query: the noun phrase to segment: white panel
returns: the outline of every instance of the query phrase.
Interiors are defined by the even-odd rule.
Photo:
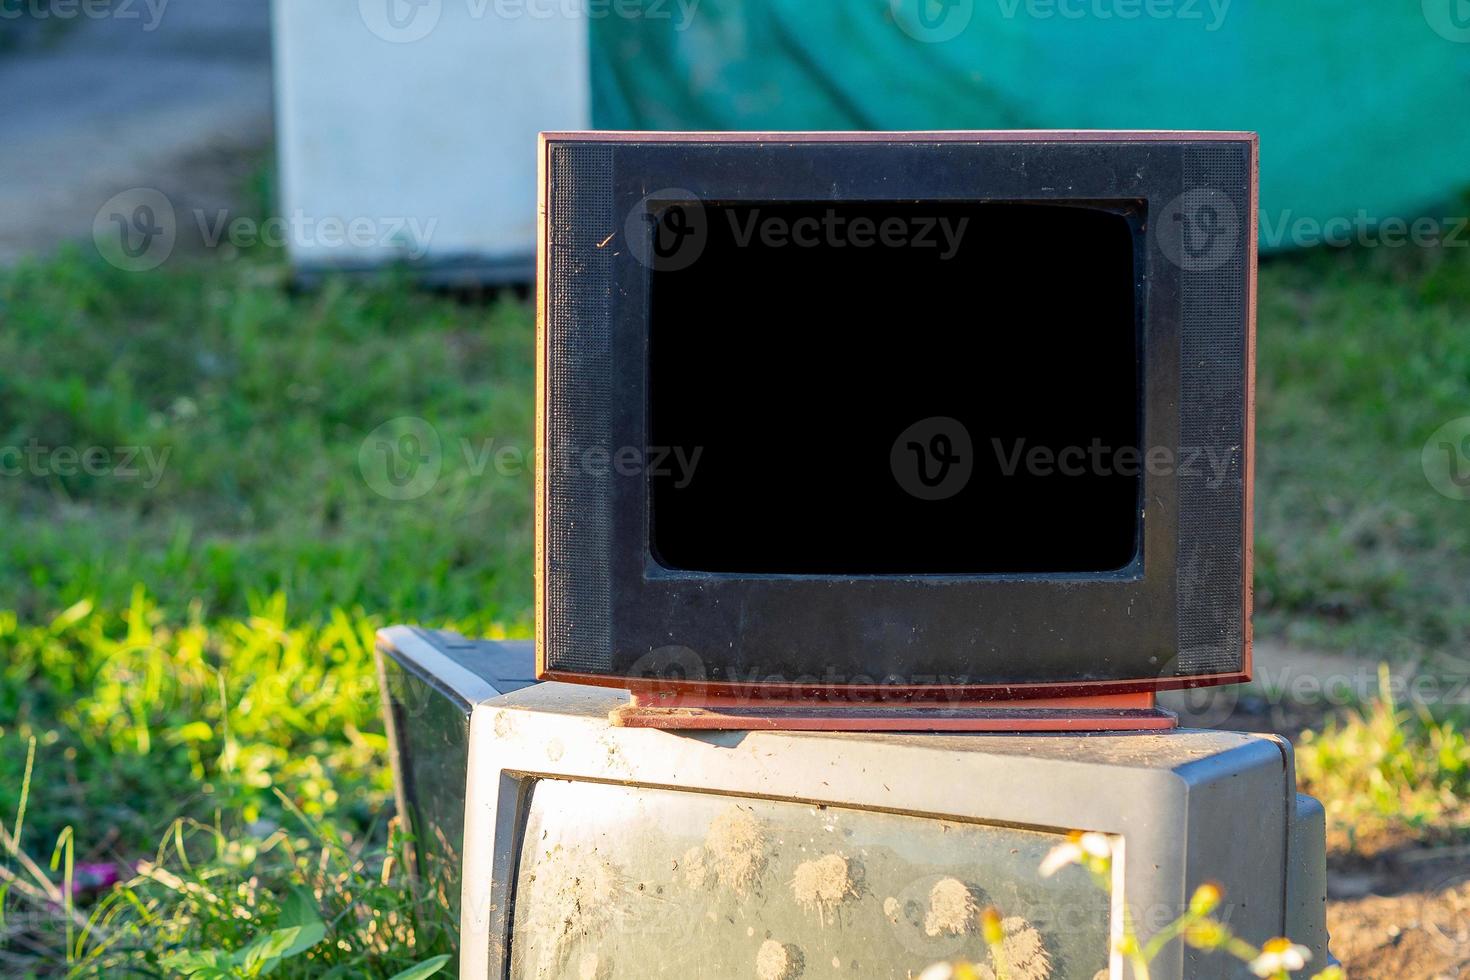
[[[502,0],[274,0],[274,20],[281,201],[293,261],[300,266],[353,265],[410,257],[438,263],[532,261],[535,241],[537,132],[590,127],[587,23],[575,4],[507,3]]]

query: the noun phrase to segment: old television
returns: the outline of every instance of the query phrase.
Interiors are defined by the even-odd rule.
[[[1251,478],[1257,143],[1253,133],[946,132],[940,133],[550,133],[542,136],[538,319],[537,668],[542,679],[724,697],[787,696],[865,701],[1113,696],[1240,681],[1250,677]]]
[[[993,968],[977,920],[987,906],[1004,917],[1006,975],[1015,980],[1122,980],[1132,973],[1111,951],[1126,913],[1145,940],[1179,916],[1196,886],[1213,880],[1225,890],[1219,917],[1250,942],[1285,934],[1312,950],[1314,967],[1326,966],[1324,820],[1320,804],[1296,794],[1290,744],[1273,737],[1222,732],[1118,733],[1081,736],[758,731],[687,733],[614,726],[608,716],[627,692],[585,685],[544,683],[476,703],[470,711],[465,797],[431,796],[425,804],[463,817],[460,977],[505,980],[799,980],[919,977],[935,963],[962,960]],[[1157,980],[1223,980],[1243,975],[1244,966],[1224,954],[1199,952],[1175,939],[1151,967]],[[1114,856],[1107,888],[1073,865],[1047,878],[1040,870],[1050,852],[1078,830],[1106,836]]]

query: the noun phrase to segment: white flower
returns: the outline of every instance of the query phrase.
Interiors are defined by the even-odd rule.
[[[1056,846],[1046,855],[1039,869],[1040,873],[1044,877],[1050,877],[1063,868],[1079,862],[1083,856],[1083,852],[1079,842],[1074,841],[1069,838],[1066,842]]]
[[[947,962],[937,962],[926,969],[919,975],[918,980],[952,980],[954,973],[952,965]]]
[[[1072,832],[1066,841],[1056,846],[1047,854],[1040,867],[1040,874],[1044,877],[1049,877],[1068,865],[1081,863],[1085,857],[1103,860],[1111,857],[1111,840],[1107,835],[1095,832]]]
[[[1312,954],[1306,947],[1295,944],[1285,938],[1276,938],[1265,943],[1260,954],[1248,966],[1257,977],[1268,978],[1284,972],[1291,972],[1303,969]]]

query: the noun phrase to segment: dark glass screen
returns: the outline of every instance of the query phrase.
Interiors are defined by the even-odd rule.
[[[650,520],[652,553],[666,567],[695,571],[824,575],[1066,573],[1111,571],[1130,565],[1139,551],[1141,397],[1136,226],[1126,205],[981,203],[806,203],[676,205],[649,216],[666,248],[652,258],[648,392],[650,461]]]

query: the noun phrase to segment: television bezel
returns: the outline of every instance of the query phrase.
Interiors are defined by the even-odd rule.
[[[732,697],[790,696],[836,699],[991,700],[1118,694],[1241,682],[1251,678],[1251,577],[1258,155],[1256,134],[1215,132],[1024,131],[865,133],[545,133],[541,140],[538,226],[536,567],[537,669],[541,679]],[[1244,361],[1240,515],[1239,650],[1224,670],[1182,670],[1176,664],[1180,599],[1178,480],[1144,473],[1144,499],[1160,505],[1143,515],[1141,570],[1081,575],[869,576],[748,575],[676,571],[660,566],[649,545],[647,485],[627,480],[605,500],[608,543],[603,561],[557,561],[549,499],[555,485],[550,421],[555,395],[548,349],[549,306],[579,284],[552,280],[554,233],[552,153],[557,146],[602,144],[617,163],[589,181],[588,196],[609,195],[614,221],[573,232],[607,255],[609,330],[646,318],[649,272],[622,240],[625,214],[652,188],[681,187],[708,201],[821,200],[828,187],[842,200],[1142,201],[1151,216],[1185,192],[1184,151],[1234,143],[1247,155],[1245,186],[1229,188],[1233,200],[1250,202],[1238,227]],[[1181,358],[1184,269],[1163,259],[1153,233],[1148,233],[1143,345],[1144,446],[1179,446],[1183,391]],[[979,598],[994,635],[977,630],[965,638],[964,676],[926,669],[882,672],[913,639],[875,640],[859,628],[863,606],[912,603],[904,616],[926,628]],[[645,445],[646,335],[612,340],[615,385],[630,396],[610,403],[608,445]],[[548,620],[554,561],[566,576],[603,576],[585,592],[608,594],[605,626],[580,616],[575,637]],[[692,651],[705,677],[640,683],[635,669],[658,650]],[[991,164],[980,179],[952,160],[945,175],[916,195],[915,164],[948,153]],[[589,669],[566,649],[605,628],[610,656],[606,669]],[[771,682],[772,651],[782,646],[807,658]],[[712,611],[709,596],[720,590],[739,617]],[[808,613],[813,586],[827,589],[826,608]],[[738,644],[738,671],[719,659]],[[1211,513],[1183,517],[1208,527]],[[560,594],[574,593],[587,582],[572,581]]]

